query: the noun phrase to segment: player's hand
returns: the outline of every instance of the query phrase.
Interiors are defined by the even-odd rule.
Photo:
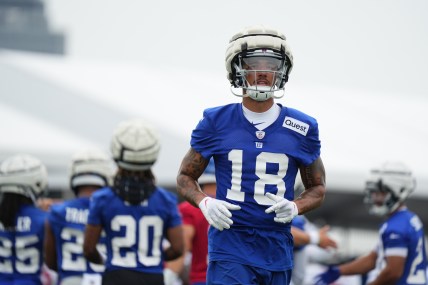
[[[340,272],[339,268],[336,266],[330,266],[328,270],[323,273],[316,276],[314,280],[314,285],[327,285],[332,283],[337,280],[340,276],[341,275]]]
[[[336,241],[333,239],[328,235],[328,231],[330,230],[330,227],[327,225],[321,228],[318,233],[319,235],[319,239],[318,243],[317,243],[319,247],[325,249],[329,248],[333,248],[335,249],[338,247]]]
[[[242,208],[238,205],[235,205],[224,201],[209,197],[205,197],[199,204],[199,207],[204,215],[209,224],[214,227],[221,231],[224,229],[229,229],[233,222],[230,218],[233,216],[229,210],[239,210]]]
[[[280,223],[289,223],[294,217],[298,215],[298,211],[297,206],[293,201],[290,201],[282,197],[277,196],[271,193],[267,193],[264,195],[275,202],[272,206],[265,210],[266,213],[270,213],[275,212],[276,214],[274,221]]]

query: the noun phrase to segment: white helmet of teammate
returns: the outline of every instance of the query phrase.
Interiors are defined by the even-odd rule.
[[[0,192],[7,193],[13,193],[22,195],[30,198],[35,202],[38,196],[40,196],[46,188],[48,183],[48,176],[46,167],[38,158],[25,154],[18,154],[5,159],[0,166]]]
[[[111,143],[111,151],[114,159],[121,168],[134,171],[149,170],[157,160],[160,149],[160,142],[157,134],[154,129],[149,126],[146,122],[140,119],[130,119],[132,120],[125,121],[119,124],[115,130],[113,136]]]
[[[382,166],[371,171],[370,177],[366,180],[365,195],[364,201],[369,207],[369,213],[379,216],[383,216],[391,213],[395,211],[407,198],[414,190],[416,185],[416,182],[409,168],[401,162],[385,162]],[[381,200],[376,193],[384,193],[385,197]]]
[[[261,25],[247,27],[233,36],[230,41],[226,53],[226,63],[227,77],[231,84],[231,90],[234,95],[242,97],[248,96],[257,101],[264,101],[270,98],[281,98],[284,94],[284,85],[288,81],[288,77],[293,65],[293,57],[285,36],[277,30]],[[274,79],[270,86],[255,84],[247,81],[247,76],[252,73],[257,78],[259,74],[264,74],[268,73],[272,74]],[[241,94],[235,92],[234,88],[241,88],[246,91]],[[260,62],[265,62],[261,66]]]
[[[70,186],[77,196],[77,188],[81,186],[98,186],[100,187],[111,186],[115,170],[114,164],[111,158],[102,150],[95,148],[89,148],[80,150],[73,154],[70,169]]]

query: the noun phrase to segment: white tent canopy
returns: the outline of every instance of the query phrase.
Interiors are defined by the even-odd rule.
[[[59,57],[20,53],[0,52],[0,130],[3,135],[0,141],[0,158],[15,152],[28,152],[41,155],[43,160],[48,160],[58,169],[63,169],[50,179],[57,188],[67,185],[66,170],[71,153],[84,146],[99,146],[108,151],[110,136],[116,124],[122,120],[133,117],[143,117],[159,128],[162,140],[161,156],[155,166],[155,173],[160,183],[166,185],[174,185],[179,163],[189,147],[190,133],[200,118],[204,108],[241,101],[231,95],[225,75],[194,72],[186,70],[154,69],[140,65],[79,61]],[[291,78],[286,87],[286,95],[278,103],[299,109],[318,119],[322,144],[322,157],[326,168],[328,187],[334,191],[361,191],[368,171],[386,160],[402,160],[413,170],[418,182],[418,188],[415,195],[428,196],[428,170],[425,166],[424,158],[428,158],[428,151],[425,146],[428,138],[428,119],[425,111],[428,106],[428,99],[406,94],[379,94],[364,90],[340,90],[327,86],[306,86],[294,83]]]

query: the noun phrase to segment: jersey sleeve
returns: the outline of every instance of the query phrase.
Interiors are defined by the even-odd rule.
[[[178,209],[177,197],[173,194],[172,193],[168,193],[168,208],[170,209],[169,214],[169,219],[166,224],[167,229],[168,228],[172,228],[182,224],[182,220],[181,215]]]
[[[407,255],[407,241],[408,239],[406,234],[402,231],[395,229],[387,229],[382,235],[383,246],[384,248],[385,256],[399,256],[406,257]]]
[[[101,225],[102,223],[102,211],[106,206],[106,198],[102,191],[100,191],[94,193],[91,198],[90,203],[88,219],[88,224],[93,225]]]
[[[49,212],[48,211],[47,218],[48,222],[52,225],[61,223],[62,220],[60,212],[61,210],[62,205],[52,205]]]
[[[284,122],[283,126],[291,130],[291,136],[297,137],[295,142],[298,146],[297,150],[294,154],[297,160],[302,164],[306,166],[312,163],[320,156],[321,152],[321,143],[319,137],[319,129],[317,120],[314,118],[293,108],[287,108],[288,114]],[[307,131],[303,131],[303,130],[296,127],[288,127],[287,121],[290,121],[290,117],[298,126],[299,124],[301,128],[303,127],[307,127]]]
[[[210,118],[208,110],[204,110],[203,117],[199,122],[196,127],[193,131],[191,137],[191,146],[205,158],[207,159],[211,158],[212,154],[215,153],[217,147],[220,145],[218,136],[216,135],[215,128],[214,124],[211,118]]]
[[[316,120],[314,119],[308,132],[306,138],[307,139],[303,141],[302,145],[302,150],[304,154],[302,158],[302,163],[305,165],[309,165],[319,157],[321,152],[321,144],[319,138],[319,133],[318,124]]]

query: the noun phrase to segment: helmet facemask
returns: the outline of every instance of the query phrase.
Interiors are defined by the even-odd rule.
[[[371,177],[367,180],[365,190],[365,197],[364,201],[369,207],[369,213],[380,216],[391,214],[401,206],[410,194],[414,191],[416,183],[409,169],[403,164],[399,162],[386,162],[378,169],[373,169],[371,172]]]
[[[260,50],[247,51],[239,53],[232,62],[232,87],[243,89],[242,94],[237,93],[232,89],[233,94],[240,97],[250,97],[257,101],[264,101],[270,98],[280,98],[284,96],[284,86],[288,79],[288,73],[291,66],[287,56],[283,53],[268,49],[258,49]]]
[[[390,214],[398,208],[400,204],[400,199],[395,195],[393,190],[382,182],[382,180],[375,181],[377,182],[369,181],[366,183],[364,203],[368,206],[370,214],[378,216],[384,216]]]

